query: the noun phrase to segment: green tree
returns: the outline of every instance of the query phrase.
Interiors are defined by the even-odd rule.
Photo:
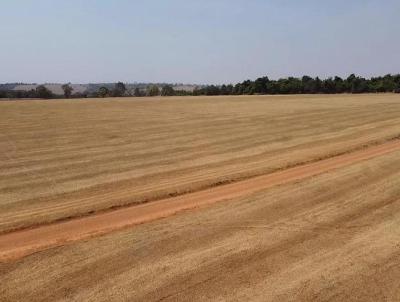
[[[226,90],[228,95],[232,95],[234,91],[234,88],[232,84],[230,84],[226,86]]]
[[[124,83],[120,82],[119,82],[115,84],[115,86],[113,90],[113,96],[116,97],[121,97],[125,95],[126,91],[126,87]]]
[[[235,85],[233,91],[234,94],[237,95],[242,95],[244,93],[244,89],[242,84],[240,83],[239,83]]]
[[[389,74],[383,77],[383,86],[385,91],[388,92],[394,92],[397,87],[396,83],[393,77]]]
[[[62,85],[62,90],[63,88],[65,98],[70,98],[72,94],[73,90],[73,89],[70,84],[66,84]]]
[[[220,89],[220,94],[223,95],[228,95],[229,93],[228,94],[228,89],[226,85],[225,84],[221,86]]]
[[[345,90],[345,85],[343,79],[341,77],[335,76],[334,80],[335,90],[336,93],[343,93]]]
[[[49,99],[53,97],[53,93],[43,85],[39,85],[36,89],[36,96],[39,98],[45,99]]]
[[[254,84],[254,92],[258,94],[263,94],[267,93],[267,89],[269,80],[268,77],[257,78]]]
[[[160,93],[159,89],[157,85],[153,85],[148,87],[147,88],[147,95],[150,96],[156,96],[160,95]]]
[[[163,96],[172,96],[176,93],[175,92],[172,86],[170,85],[165,85],[162,87],[161,94]]]
[[[140,97],[144,95],[143,94],[140,89],[141,88],[136,87],[134,90],[134,94],[132,94],[136,97]]]
[[[108,88],[103,86],[104,87],[100,87],[98,91],[98,96],[102,98],[108,97],[109,95],[109,90]]]

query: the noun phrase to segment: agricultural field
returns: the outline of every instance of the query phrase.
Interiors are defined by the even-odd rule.
[[[0,263],[0,301],[22,301],[27,297],[32,301],[258,301],[400,301],[400,257],[399,249],[400,229],[400,150],[310,178],[275,187],[242,197],[223,201],[201,210],[194,210],[103,236],[40,252],[10,263]]]
[[[0,176],[0,233],[90,214],[127,205],[137,204],[195,191],[267,173],[383,142],[400,135],[400,96],[392,94],[368,95],[261,96],[162,98],[129,98],[98,100],[10,101],[0,102]]]
[[[400,301],[400,95],[388,94],[366,95],[329,95],[138,98],[0,102],[0,176],[0,301],[216,301]]]

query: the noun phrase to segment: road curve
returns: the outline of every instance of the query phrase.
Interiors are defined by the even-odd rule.
[[[176,197],[169,198],[140,205],[123,208],[108,212],[95,214],[90,216],[14,232],[0,235],[0,262],[13,261],[33,253],[79,240],[108,233],[135,225],[170,216],[185,210],[197,208],[225,200],[243,196],[272,187],[313,176],[389,153],[400,150],[400,140],[394,140],[379,145],[370,147],[357,151],[284,170],[270,174],[261,176]]]

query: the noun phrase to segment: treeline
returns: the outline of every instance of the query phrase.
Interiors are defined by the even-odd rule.
[[[115,84],[114,88],[110,88],[106,86],[101,86],[97,91],[93,92],[74,93],[73,87],[69,84],[62,85],[63,95],[58,95],[54,93],[44,85],[37,86],[36,89],[26,90],[0,90],[0,98],[7,98],[11,99],[15,98],[20,99],[45,99],[68,98],[96,98],[119,97],[131,97],[160,96],[179,96],[192,95],[191,92],[179,90],[174,90],[173,85],[164,85],[160,87],[156,85],[149,85],[144,88],[137,87],[131,91],[127,89],[125,83],[119,82]]]
[[[34,89],[28,91],[18,90],[0,90],[0,98],[11,98],[9,99],[16,98],[20,99],[25,98],[41,98],[45,99],[54,97],[53,93],[44,86],[42,85]]]
[[[248,80],[234,85],[224,85],[220,86],[212,85],[198,89],[193,92],[194,95],[242,95],[265,94],[326,94],[349,93],[361,93],[400,92],[400,74],[396,75],[388,75],[381,77],[375,77],[367,79],[353,74],[344,79],[338,76],[322,80],[317,77],[313,78],[305,75],[301,78],[290,77],[277,80],[271,80],[267,77],[263,77],[253,81]]]
[[[7,98],[11,99],[15,98],[20,99],[47,99],[64,98],[62,97],[68,98],[72,97],[77,98],[82,98],[87,97],[87,94],[82,93],[78,93],[72,94],[73,89],[68,83],[62,86],[64,93],[63,95],[56,95],[44,85],[40,85],[35,88],[37,89],[25,90],[0,90],[0,98]]]
[[[147,97],[158,96],[166,96],[187,95],[191,95],[191,93],[189,92],[179,90],[179,91],[175,90],[171,85],[163,85],[161,88],[157,85],[148,85],[145,89],[137,87],[131,91],[127,89],[124,83],[118,82],[112,90],[104,86],[99,88],[98,92],[91,95],[94,97],[99,97],[103,98],[108,97],[124,97],[128,96],[132,97],[142,97],[149,96]]]
[[[271,80],[267,77],[263,77],[259,78],[254,81],[249,80],[233,85],[209,85],[194,89],[193,91],[177,91],[170,85],[163,85],[161,88],[156,85],[149,85],[146,89],[135,88],[132,92],[128,91],[122,82],[118,82],[112,90],[105,87],[100,87],[98,91],[89,97],[115,97],[132,96],[136,97],[151,96],[175,96],[192,95],[196,96],[203,95],[227,95],[282,94],[327,94],[350,93],[372,93],[395,92],[400,93],[400,74],[394,75],[389,74],[382,77],[375,77],[367,79],[353,74],[344,79],[338,76],[322,80],[318,77],[314,78],[307,76],[300,78],[290,77],[277,80]]]
[[[314,78],[307,76],[300,78],[290,77],[277,80],[271,80],[267,77],[263,77],[259,78],[254,81],[249,80],[233,85],[209,85],[194,89],[193,91],[175,90],[172,85],[164,85],[160,87],[156,85],[148,85],[145,89],[137,87],[132,90],[128,90],[125,84],[121,82],[116,83],[113,89],[105,86],[100,87],[97,91],[88,93],[73,93],[73,89],[69,83],[62,86],[64,94],[63,96],[53,94],[50,90],[43,85],[29,91],[0,90],[0,98],[36,98],[47,99],[64,97],[67,98],[76,98],[97,97],[102,98],[111,97],[180,96],[192,95],[196,96],[203,95],[237,95],[290,94],[320,94],[357,93],[376,93],[391,92],[400,93],[400,74],[394,75],[389,74],[382,77],[373,77],[368,79],[352,74],[344,79],[340,77],[329,78],[322,80],[318,77]]]

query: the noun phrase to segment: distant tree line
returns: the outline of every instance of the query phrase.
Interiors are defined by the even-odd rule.
[[[0,90],[0,98],[27,98],[27,99],[31,98],[33,99],[37,98],[44,99],[50,99],[55,98],[55,95],[48,89],[43,85],[39,85],[34,89],[25,91],[21,90]]]
[[[157,85],[148,85],[145,89],[137,87],[132,90],[134,91],[128,91],[124,83],[119,82],[115,84],[114,89],[110,89],[105,86],[100,87],[96,93],[89,94],[88,97],[98,97],[102,98],[111,97],[143,97],[166,96],[176,96],[193,95],[193,93],[188,91],[175,90],[172,85],[163,85],[160,87]]]
[[[137,97],[152,96],[167,95],[164,90],[174,91],[172,86],[167,85],[162,88],[161,93],[158,85],[150,85],[144,90],[137,87],[132,92],[128,91],[124,83],[118,81],[113,89],[110,89],[105,86],[100,87],[97,92],[91,95],[91,97],[98,97],[102,98],[111,97],[120,97],[133,96]],[[173,91],[171,95],[174,95]]]
[[[400,92],[400,74],[396,75],[388,75],[381,77],[375,77],[368,79],[351,74],[350,76],[344,79],[338,76],[322,80],[318,77],[314,78],[307,76],[300,78],[290,77],[277,80],[271,80],[267,77],[262,77],[252,81],[248,80],[234,85],[221,85],[223,86],[210,85],[194,91],[193,95],[243,95],[266,94],[327,94],[350,93],[361,93]]]
[[[387,75],[368,79],[352,74],[344,79],[338,76],[321,80],[319,77],[304,76],[300,78],[292,77],[275,80],[271,80],[267,77],[263,77],[259,78],[254,81],[249,80],[233,85],[211,85],[203,86],[192,91],[175,90],[172,85],[164,85],[160,87],[157,85],[148,85],[145,89],[136,87],[133,91],[128,91],[125,84],[121,82],[116,83],[113,89],[105,86],[100,87],[97,91],[89,93],[73,93],[73,89],[69,83],[62,86],[65,98],[74,98],[97,97],[101,98],[112,97],[121,97],[132,96],[136,97],[153,96],[183,96],[192,95],[196,96],[203,95],[237,95],[290,94],[315,94],[362,93],[378,93],[391,92],[400,93],[400,74],[394,75]],[[39,98],[43,99],[60,98],[61,96],[55,95],[42,84],[35,89],[28,91],[0,90],[0,98]]]

